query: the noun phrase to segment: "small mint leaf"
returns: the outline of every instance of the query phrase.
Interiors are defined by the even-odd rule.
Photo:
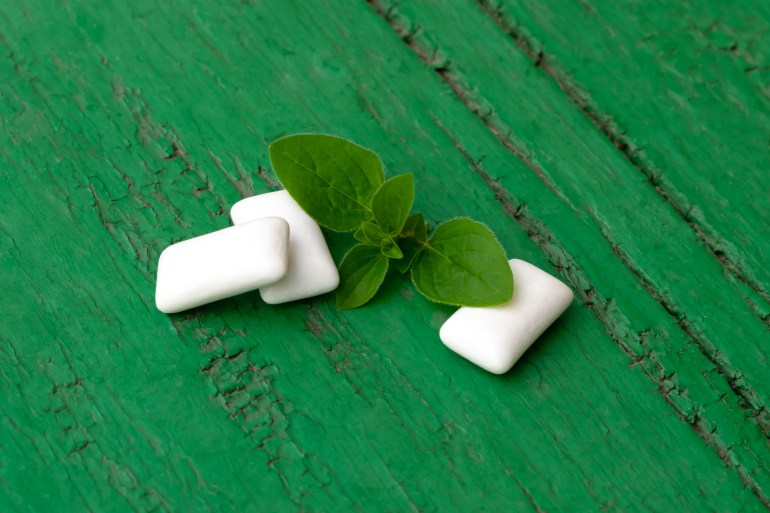
[[[368,302],[375,294],[381,285],[388,270],[389,258],[382,254],[379,248],[359,244],[355,246],[347,253],[339,267],[340,277],[340,284],[336,293],[336,305],[341,310],[355,308]]]
[[[483,307],[497,305],[510,300],[513,293],[513,277],[504,251],[490,230],[484,224],[468,219],[461,218],[448,221],[438,226],[431,237],[415,260],[412,269],[412,279],[418,290],[429,299],[437,302],[455,305]]]
[[[381,250],[382,254],[389,258],[398,260],[403,258],[403,254],[401,250],[397,244],[391,239],[382,242]]]
[[[376,224],[369,222],[364,222],[354,234],[354,238],[363,243],[374,246],[379,247],[386,241],[392,241],[389,235],[380,229]]]
[[[374,217],[381,228],[386,232],[392,235],[397,235],[402,229],[409,215],[414,199],[414,179],[412,173],[408,173],[391,178],[384,182],[375,193],[372,200],[372,206]]]
[[[417,213],[408,217],[401,231],[400,237],[413,238],[422,243],[427,242],[427,224],[425,221],[422,213]]]
[[[396,261],[395,263],[399,272],[405,273],[409,270],[417,256],[423,249],[423,245],[412,239],[404,239],[400,241],[400,247],[403,253],[403,258]]]
[[[353,235],[355,240],[356,240],[362,243],[371,245],[371,243],[365,234],[362,227],[359,227],[354,233]]]
[[[318,134],[298,134],[275,140],[269,147],[270,160],[276,175],[294,200],[314,219],[320,224],[335,231],[353,231],[363,222],[373,218],[372,197],[384,182],[383,166],[376,154],[347,140],[333,136]]]

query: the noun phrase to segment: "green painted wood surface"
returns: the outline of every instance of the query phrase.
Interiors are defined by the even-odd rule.
[[[326,2],[59,2],[10,0],[0,5],[0,270],[0,511],[763,511],[770,505],[768,294],[767,136],[770,11],[754,2],[681,4],[589,1]],[[339,314],[331,296],[270,308],[253,293],[169,317],[153,309],[154,275],[158,254],[171,242],[226,227],[228,207],[240,198],[276,188],[265,145],[281,135],[301,131],[338,133],[379,151],[390,172],[415,172],[418,208],[432,221],[467,214],[490,225],[508,251],[559,276],[576,291],[577,301],[506,376],[489,375],[443,348],[436,331],[452,309],[427,302],[396,275],[368,307]],[[337,259],[351,243],[345,236],[328,235]]]

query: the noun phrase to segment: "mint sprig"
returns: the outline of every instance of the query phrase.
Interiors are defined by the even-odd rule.
[[[401,273],[411,271],[411,277],[418,291],[431,300],[442,303],[465,306],[493,306],[510,300],[513,293],[513,279],[506,255],[493,233],[485,225],[467,218],[458,218],[439,224],[430,236],[427,223],[421,213],[410,215],[414,199],[414,178],[411,173],[395,176],[386,181],[382,163],[376,154],[343,138],[319,134],[297,134],[278,139],[269,146],[270,159],[275,173],[287,191],[307,213],[321,225],[338,232],[353,232],[358,243],[345,256],[339,267],[340,284],[337,290],[337,306],[341,309],[355,308],[368,302],[382,285],[392,259]]]

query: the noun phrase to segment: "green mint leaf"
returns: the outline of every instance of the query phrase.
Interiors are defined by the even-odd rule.
[[[375,153],[342,138],[319,134],[297,134],[276,140],[269,147],[270,161],[277,176],[286,190],[305,211],[320,224],[335,231],[353,231],[363,222],[372,218],[372,197],[384,182],[383,166]]]
[[[339,267],[340,277],[340,284],[336,293],[336,305],[341,310],[355,308],[364,304],[372,298],[381,285],[388,270],[389,260],[386,256],[382,254],[379,248],[360,244],[355,246],[347,253]]]
[[[389,258],[398,260],[403,258],[403,254],[399,246],[391,239],[383,241],[381,248],[381,253]]]
[[[354,239],[362,243],[371,245],[371,243],[366,237],[362,228],[360,226],[354,233],[353,235]]]
[[[414,180],[411,172],[391,178],[384,182],[375,193],[372,200],[372,206],[374,217],[381,228],[386,232],[395,235],[401,231],[411,210],[414,199]]]
[[[406,273],[411,267],[415,259],[424,248],[424,243],[427,242],[427,224],[422,213],[417,213],[408,217],[400,234],[400,246],[404,255],[403,259],[396,261],[397,269],[402,273]]]
[[[402,258],[403,254],[397,244],[390,235],[386,233],[374,223],[368,222],[364,222],[354,234],[354,238],[366,245],[376,247],[381,249],[382,254],[389,258],[398,259]]]
[[[424,219],[423,214],[417,213],[408,217],[402,229],[400,237],[413,238],[422,243],[427,241],[427,224]]]
[[[389,235],[375,224],[370,222],[364,222],[354,234],[354,238],[363,243],[378,247],[382,245],[384,241],[392,241]]]
[[[420,243],[413,239],[405,239],[401,241],[400,247],[403,253],[403,258],[396,261],[396,266],[399,272],[406,273],[410,268],[418,255],[423,250],[424,246]]]
[[[438,226],[414,262],[412,269],[412,279],[418,290],[429,299],[437,302],[465,306],[493,306],[510,300],[513,293],[513,277],[504,251],[492,233],[484,224],[468,219],[461,218],[448,221]]]

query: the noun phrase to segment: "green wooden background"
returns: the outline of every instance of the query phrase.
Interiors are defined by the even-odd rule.
[[[0,10],[0,512],[102,511],[363,511],[645,511],[740,512],[770,508],[770,265],[770,186],[770,4],[753,0],[692,2],[583,0],[323,1],[102,1],[4,0]],[[379,152],[391,173],[416,173],[417,206],[432,222],[467,214],[492,226],[510,255],[532,262],[563,279],[576,292],[577,301],[506,376],[490,375],[443,348],[436,332],[453,309],[426,302],[406,280],[394,275],[370,306],[340,314],[330,296],[276,307],[267,306],[253,293],[170,317],[155,311],[153,297],[157,256],[169,243],[229,226],[228,208],[241,197],[277,189],[265,148],[272,139],[304,130],[340,134]],[[327,237],[337,259],[351,244],[349,236]]]

